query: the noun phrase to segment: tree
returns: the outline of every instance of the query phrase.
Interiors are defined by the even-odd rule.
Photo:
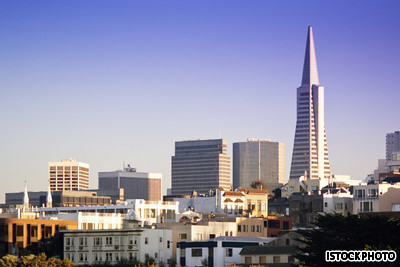
[[[202,267],[208,267],[208,259],[207,258],[203,258],[201,261]]]
[[[352,215],[344,216],[340,214],[335,213],[331,214],[317,215],[314,228],[312,229],[298,231],[302,237],[297,240],[304,244],[299,250],[296,257],[307,266],[336,265],[325,262],[325,251],[330,250],[366,250],[370,249],[377,250],[390,250],[394,249],[399,256],[400,249],[400,223],[399,219],[393,219],[381,216],[372,216],[360,217],[357,215]],[[381,266],[390,266],[388,261]],[[368,266],[368,263],[363,262],[362,266]],[[354,262],[350,266],[358,266]],[[347,266],[342,264],[341,266]]]
[[[254,180],[256,181],[253,181],[250,185],[251,188],[256,189],[265,189],[266,187],[265,183],[263,181],[259,180]]]

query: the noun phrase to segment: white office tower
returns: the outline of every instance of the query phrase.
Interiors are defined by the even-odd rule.
[[[308,177],[312,179],[319,178],[330,178],[330,169],[328,152],[325,129],[324,114],[324,87],[319,85],[318,73],[314,43],[312,28],[313,27],[309,26],[308,33],[304,64],[302,82],[301,86],[297,90],[297,118],[295,135],[291,166],[290,179],[297,179],[306,173]]]
[[[60,162],[49,162],[49,173],[50,191],[66,191],[71,190],[76,191],[89,189],[89,164],[76,161],[72,159],[65,159]]]

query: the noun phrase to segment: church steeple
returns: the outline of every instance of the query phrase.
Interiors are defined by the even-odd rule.
[[[306,45],[305,57],[303,69],[302,83],[301,84],[302,86],[307,85],[319,85],[319,81],[317,65],[316,58],[314,42],[312,27],[310,25],[308,28],[307,44]]]

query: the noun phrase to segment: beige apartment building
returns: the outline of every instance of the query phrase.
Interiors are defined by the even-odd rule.
[[[58,162],[49,162],[49,173],[50,191],[66,191],[71,190],[75,191],[82,190],[89,190],[89,164],[76,161],[72,159],[65,159]]]

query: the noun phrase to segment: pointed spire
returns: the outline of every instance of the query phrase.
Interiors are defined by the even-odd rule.
[[[50,186],[50,179],[49,182],[47,195],[46,202],[46,207],[52,207],[52,198]]]
[[[312,85],[314,84],[319,85],[318,71],[317,66],[315,50],[313,34],[312,28],[310,25],[308,28],[308,34],[306,48],[302,80],[302,86],[305,85]]]
[[[29,207],[29,200],[27,186],[27,181],[25,181],[25,185],[24,196],[24,202],[23,207],[24,209],[28,209]]]

